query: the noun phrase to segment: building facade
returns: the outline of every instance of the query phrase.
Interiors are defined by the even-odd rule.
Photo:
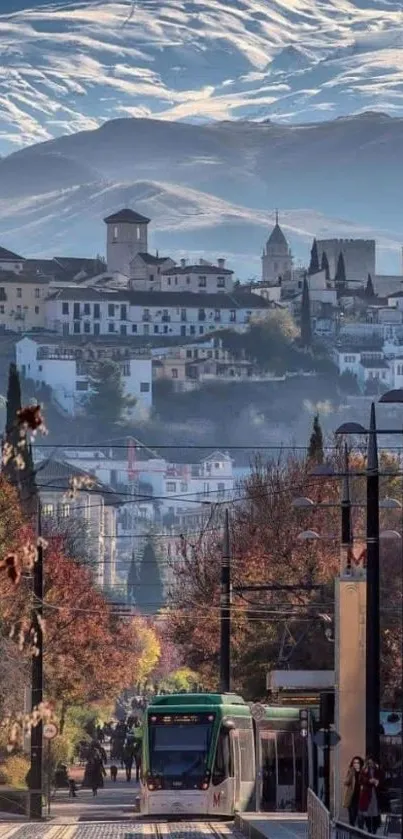
[[[202,259],[200,259],[198,264],[187,264],[186,260],[182,259],[179,265],[174,265],[168,268],[163,269],[161,273],[161,291],[176,292],[193,292],[199,294],[214,294],[229,293],[233,291],[234,284],[233,279],[233,271],[225,268],[225,259],[219,259],[216,266]]]
[[[125,208],[103,219],[107,227],[107,270],[112,274],[116,272],[130,277],[130,267],[131,263],[138,253],[148,253],[148,226],[150,219],[128,208]]]
[[[221,293],[213,294],[189,292],[134,292],[121,290],[86,288],[63,288],[50,296],[46,302],[46,324],[48,328],[65,336],[92,335],[127,336],[131,335],[154,336],[202,336],[221,328],[245,330],[254,317],[262,317],[270,307],[269,301],[249,292],[237,291],[231,294]]]
[[[0,329],[8,331],[21,332],[33,329],[44,328],[45,324],[45,300],[47,296],[49,287],[49,279],[21,271],[17,273],[0,269]]]
[[[83,412],[91,392],[91,381],[96,363],[104,359],[113,359],[120,367],[125,396],[135,397],[136,402],[132,410],[132,416],[145,416],[150,412],[152,405],[152,369],[151,356],[147,350],[136,350],[127,345],[122,345],[122,338],[115,341],[88,341],[82,344],[73,337],[69,339],[57,335],[39,336],[32,335],[23,337],[16,345],[16,360],[17,368],[23,376],[34,381],[37,386],[45,385],[51,388],[53,401],[62,411],[71,416],[75,416]]]

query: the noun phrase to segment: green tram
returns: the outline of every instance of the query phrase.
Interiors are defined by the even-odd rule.
[[[147,709],[143,737],[143,754],[140,799],[140,811],[142,815],[197,815],[232,816],[234,812],[251,808],[255,786],[255,757],[253,720],[249,706],[238,696],[230,694],[177,694],[157,696]]]
[[[306,790],[309,783],[314,786],[317,770],[316,750],[312,744],[312,726],[310,722],[307,737],[301,735],[298,707],[265,706],[263,718],[253,719],[250,707],[241,697],[233,694],[176,694],[156,696],[146,710],[144,724],[142,773],[140,795],[140,811],[142,815],[210,816],[231,817],[236,811],[251,810],[304,810],[306,806]],[[309,719],[313,719],[315,709],[309,708]]]

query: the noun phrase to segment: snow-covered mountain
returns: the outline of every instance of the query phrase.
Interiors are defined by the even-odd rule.
[[[287,122],[315,121],[376,108],[391,114],[402,114],[403,78],[403,16],[401,0],[211,0],[30,0],[2,0],[0,7],[0,155],[17,146],[96,127],[110,119],[123,116],[152,116],[166,120],[202,121],[236,119],[274,119]]]
[[[27,255],[73,254],[90,255],[104,251],[103,217],[123,206],[130,206],[151,218],[151,246],[174,255],[227,256],[242,279],[260,274],[259,256],[273,219],[273,208],[280,207],[282,224],[288,234],[297,257],[306,258],[312,237],[338,236],[377,237],[381,250],[380,269],[391,272],[400,270],[401,204],[403,173],[403,120],[372,113],[310,125],[290,126],[273,123],[221,122],[203,125],[144,119],[114,120],[93,131],[82,132],[25,148],[0,160],[0,244]]]

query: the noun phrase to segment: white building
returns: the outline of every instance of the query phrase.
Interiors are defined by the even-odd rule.
[[[161,274],[161,291],[190,292],[201,294],[219,294],[225,292],[232,292],[234,284],[233,279],[233,271],[225,268],[225,260],[220,258],[216,266],[203,259],[199,259],[199,264],[187,264],[186,260],[182,259],[179,265],[175,265],[162,269]]]
[[[124,208],[117,212],[108,216],[104,220],[107,227],[107,270],[112,274],[116,272],[130,277],[130,266],[132,261],[138,253],[147,253],[148,247],[148,234],[147,230],[150,219],[128,208]]]
[[[347,371],[355,376],[360,389],[364,392],[368,384],[377,384],[385,388],[393,385],[393,372],[390,365],[390,361],[386,358],[383,350],[366,348],[360,348],[352,346],[339,348],[335,350],[334,355],[340,376]]]
[[[40,496],[44,535],[61,534],[67,539],[78,539],[82,530],[82,539],[88,561],[96,582],[102,588],[112,588],[116,582],[116,558],[117,512],[122,502],[118,495],[109,487],[98,481],[89,482],[89,474],[63,461],[45,458],[43,462],[37,461],[38,471],[38,484]],[[72,494],[73,481],[77,488]]]
[[[52,390],[52,396],[56,405],[69,415],[74,416],[84,410],[86,401],[91,393],[91,377],[95,364],[102,359],[111,358],[120,365],[125,396],[132,396],[137,399],[132,414],[137,416],[149,413],[152,406],[152,361],[148,350],[134,350],[121,338],[97,341],[93,338],[83,343],[74,338],[55,335],[37,336],[32,334],[19,340],[16,345],[16,362],[18,370],[27,378],[34,380],[38,386],[47,384]]]
[[[5,248],[0,246],[0,271],[10,271],[15,273],[19,273],[23,271],[25,262],[24,258],[17,254]]]
[[[46,302],[46,323],[48,328],[64,335],[102,335],[117,336],[142,335],[146,336],[155,335],[202,336],[218,329],[227,328],[245,330],[252,319],[262,317],[270,307],[270,303],[257,295],[241,290],[228,294],[226,292],[211,294],[184,291],[176,294],[168,291],[155,292],[86,288],[64,288],[49,296]]]

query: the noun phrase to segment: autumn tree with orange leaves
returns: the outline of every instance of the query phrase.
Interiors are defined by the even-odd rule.
[[[250,699],[264,698],[266,672],[270,667],[303,669],[334,668],[334,628],[326,621],[334,619],[334,580],[339,568],[340,498],[340,481],[311,475],[312,464],[294,456],[281,456],[278,461],[265,462],[258,460],[243,487],[243,499],[232,506],[230,513],[231,531],[232,576],[234,589],[232,616],[232,667],[234,686]],[[217,533],[208,534],[195,550],[185,551],[182,563],[175,567],[175,578],[167,624],[170,639],[177,645],[186,665],[200,673],[206,688],[217,688],[219,668],[221,544]],[[397,572],[396,550],[383,544],[381,551],[383,677],[384,697],[391,701],[396,670],[396,656],[400,647],[396,605],[402,597],[393,581]],[[351,470],[362,475],[351,479],[352,496],[357,504],[365,503],[365,482],[362,476],[364,463],[361,457],[351,458]],[[353,527],[357,540],[355,554],[362,554],[365,529],[365,508],[353,507]],[[325,502],[322,508],[298,508],[292,504],[297,497],[308,497],[319,504]],[[267,585],[274,587],[268,592],[236,591],[238,586]],[[300,540],[300,533],[309,529],[318,532],[323,538],[319,540]],[[335,471],[343,471],[342,453],[336,451],[333,458]],[[392,496],[391,479],[381,481],[381,493]],[[383,513],[385,527],[395,526],[389,510]],[[274,589],[283,585],[301,586],[299,591],[283,591]],[[302,586],[312,585],[321,589],[303,590]]]

